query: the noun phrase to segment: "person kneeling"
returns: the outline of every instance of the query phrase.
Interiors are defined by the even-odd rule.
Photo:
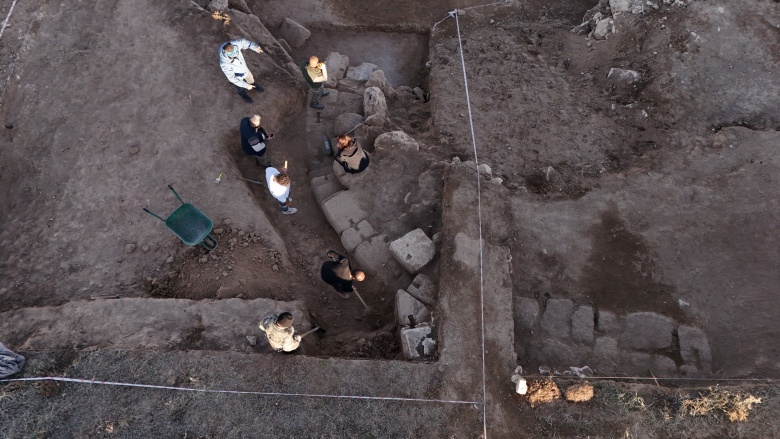
[[[362,172],[369,166],[369,156],[362,148],[355,139],[350,138],[347,134],[341,134],[338,138],[338,150],[335,158],[341,165],[347,173],[354,174]]]

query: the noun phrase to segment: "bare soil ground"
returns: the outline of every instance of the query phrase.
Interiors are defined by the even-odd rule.
[[[268,299],[299,302],[329,333],[310,340],[301,354],[271,355],[236,344],[244,335],[240,312],[224,323],[232,343],[187,343],[161,348],[130,340],[121,349],[80,349],[29,349],[24,376],[66,376],[206,389],[479,401],[486,395],[488,437],[764,438],[778,436],[780,356],[776,321],[780,258],[777,248],[780,103],[777,2],[687,1],[685,7],[661,4],[659,11],[614,16],[616,32],[599,42],[568,32],[596,1],[510,3],[471,10],[459,17],[479,159],[493,170],[481,183],[486,278],[480,279],[475,173],[466,160],[474,160],[454,21],[451,17],[430,34],[430,26],[452,9],[483,4],[467,0],[372,2],[353,0],[245,1],[254,15],[240,16],[227,28],[189,0],[79,4],[19,1],[0,40],[0,131],[0,314],[58,315],[56,306],[104,294],[143,298],[218,299]],[[319,280],[318,270],[327,249],[342,250],[340,240],[322,214],[307,184],[312,158],[306,144],[306,93],[294,63],[314,52],[323,57],[332,50],[385,67],[393,86],[423,84],[434,99],[412,112],[391,104],[389,124],[416,137],[442,186],[441,210],[425,218],[443,231],[437,257],[428,272],[439,277],[439,306],[435,309],[440,353],[436,363],[392,361],[400,358],[391,288],[371,278],[360,289],[376,314],[366,315],[357,299],[342,300]],[[282,428],[291,437],[385,438],[389,437],[478,438],[484,429],[480,404],[214,394],[47,383],[0,384],[0,429],[10,437],[269,437]],[[533,377],[541,364],[565,369],[594,361],[594,348],[560,337],[554,356],[539,347],[552,337],[518,323],[519,299],[534,298],[543,310],[548,299],[563,299],[622,317],[635,312],[653,312],[704,331],[712,351],[712,371],[704,376],[767,378],[769,383],[725,388],[761,397],[745,423],[730,423],[721,412],[691,417],[682,401],[704,395],[702,382],[676,381],[678,387],[595,380],[593,400],[575,404],[559,399],[533,407],[514,392],[509,378],[518,363]],[[265,128],[277,134],[268,147],[273,164],[290,160],[296,216],[282,216],[265,188],[236,178],[262,179],[262,169],[240,153],[237,129],[240,118],[261,113]],[[146,206],[164,215],[176,206],[167,183],[214,220],[221,246],[214,253],[187,247],[140,208]],[[250,106],[241,101],[218,68],[216,47],[236,35],[257,40],[267,52],[245,56],[265,89]],[[285,16],[313,29],[313,39],[289,57],[273,39]],[[606,80],[611,67],[637,70],[641,81],[627,85]],[[670,352],[651,352],[674,360],[674,378],[682,374],[679,342]],[[9,331],[0,337],[23,345],[25,335]],[[563,392],[575,381],[554,377]],[[482,315],[487,318],[485,339],[480,338]],[[5,16],[12,2],[4,0],[0,12]]]

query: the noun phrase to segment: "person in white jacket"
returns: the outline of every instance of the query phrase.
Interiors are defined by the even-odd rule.
[[[270,193],[278,202],[283,214],[293,214],[297,212],[296,208],[290,206],[292,199],[289,197],[291,181],[284,167],[280,171],[272,167],[268,167],[266,170],[266,179]]]
[[[253,101],[245,91],[255,89],[258,91],[263,91],[262,85],[255,83],[254,77],[250,71],[242,54],[242,50],[250,49],[258,53],[264,52],[259,45],[246,39],[241,38],[232,40],[221,45],[219,50],[220,66],[224,74],[231,83],[235,85],[237,92],[246,102],[250,103]]]

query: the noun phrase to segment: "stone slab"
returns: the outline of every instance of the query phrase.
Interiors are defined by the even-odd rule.
[[[365,271],[379,278],[386,284],[398,288],[405,288],[411,281],[411,279],[404,269],[394,259],[389,250],[389,245],[387,235],[377,235],[363,242],[355,249],[354,254],[355,259]]]
[[[594,340],[594,311],[592,307],[588,306],[580,306],[574,313],[572,317],[572,327],[571,332],[573,340],[577,342],[590,345]]]
[[[368,80],[372,72],[378,69],[377,65],[370,63],[365,62],[360,65],[355,67],[350,67],[347,69],[346,78],[351,79],[357,81],[362,81],[364,82]]]
[[[414,328],[407,328],[401,329],[401,334],[400,334],[403,357],[408,360],[422,359],[421,353],[424,352],[424,348],[422,344],[425,339],[430,337],[431,329],[429,326],[422,326]]]
[[[396,321],[401,326],[407,326],[411,325],[409,317],[411,314],[415,320],[415,324],[426,323],[430,321],[430,310],[421,302],[412,296],[408,292],[399,289],[396,294],[395,309]]]
[[[390,251],[397,261],[408,271],[413,274],[416,273],[431,261],[435,255],[436,249],[435,245],[421,229],[415,229],[402,237],[390,243]]]
[[[547,334],[555,336],[559,338],[566,339],[570,337],[570,321],[574,306],[571,300],[565,299],[549,299],[546,303],[544,311],[542,315],[541,324],[542,331]]]
[[[613,312],[597,310],[598,316],[598,323],[596,329],[599,333],[612,336],[616,336],[619,335],[622,326],[621,321]]]
[[[671,347],[672,341],[672,332],[674,328],[674,322],[671,318],[658,314],[649,312],[631,313],[625,318],[624,329],[620,338],[620,347],[630,349],[648,350],[665,349]]]
[[[413,280],[411,285],[407,288],[407,292],[418,300],[429,306],[435,306],[437,294],[435,283],[426,274],[418,274]]]
[[[341,191],[325,201],[322,205],[323,212],[331,225],[338,234],[367,218],[367,213],[359,207],[357,198],[355,194],[349,191]]]

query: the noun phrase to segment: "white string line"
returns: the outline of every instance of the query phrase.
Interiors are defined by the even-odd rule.
[[[595,379],[618,380],[631,380],[662,381],[697,381],[720,382],[740,381],[749,382],[771,382],[780,381],[778,378],[713,378],[691,377],[649,377],[627,376],[586,376],[581,378],[575,375],[568,376],[560,375],[523,375],[523,378],[529,379],[579,379],[588,380]]]
[[[476,401],[427,399],[419,398],[390,397],[347,395],[310,394],[302,393],[270,392],[213,389],[203,389],[169,386],[104,381],[62,377],[33,377],[29,378],[21,378],[0,380],[0,383],[7,382],[42,381],[55,381],[86,384],[93,384],[114,386],[170,390],[206,393],[241,394],[267,396],[287,396],[321,398],[371,400],[379,400],[413,402],[439,403],[452,404],[480,404]]]
[[[449,18],[450,18],[459,11],[464,11],[490,6],[502,4],[508,4],[512,0],[502,0],[504,1],[499,1],[487,4],[479,5],[463,8],[457,9],[448,13],[448,15],[434,24],[431,29],[431,31],[435,30],[437,26]]]
[[[12,4],[4,21],[3,20],[2,26],[0,29],[0,38],[2,38],[2,36],[8,24],[13,11],[15,6],[17,2],[17,0],[13,0]]]
[[[463,74],[470,129],[475,161],[477,180],[477,201],[479,236],[479,261],[480,283],[480,308],[481,338],[482,363],[483,425],[483,439],[487,439],[486,414],[486,377],[485,354],[485,340],[484,307],[483,243],[481,204],[481,180],[479,170],[479,164],[470,99],[465,62],[465,57],[463,52],[461,36],[457,11],[454,14],[456,25],[459,48]]]

